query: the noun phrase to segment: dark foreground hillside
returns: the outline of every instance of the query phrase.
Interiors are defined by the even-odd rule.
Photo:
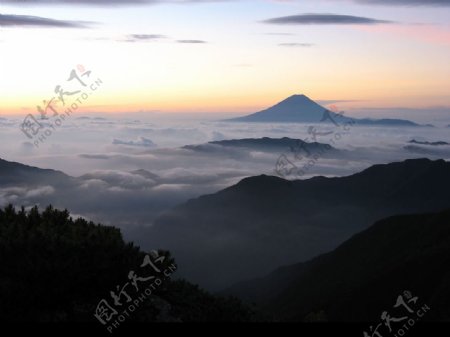
[[[49,207],[41,214],[36,207],[27,212],[23,210],[16,211],[13,206],[0,210],[0,321],[97,321],[94,316],[98,303],[103,299],[107,299],[112,307],[111,291],[116,291],[116,287],[132,281],[128,278],[130,271],[135,271],[141,279],[136,282],[139,288],[144,289],[142,265],[146,256],[160,256],[153,264],[160,271],[176,267],[174,261],[168,252],[161,252],[147,254],[131,243],[125,243],[118,229],[94,224],[83,219],[72,220],[67,211],[60,211]],[[148,322],[169,321],[181,322],[192,321],[251,321],[257,319],[253,311],[236,299],[216,297],[183,280],[173,281],[167,278],[139,307],[127,320]],[[158,275],[155,269],[145,266],[146,278]],[[132,283],[125,291],[130,295],[134,292]],[[122,294],[119,301],[127,304],[127,297]]]
[[[297,321],[322,320],[327,321],[378,321],[383,311],[391,311],[399,295],[409,292],[419,300],[410,307],[425,305],[431,308],[423,320],[450,321],[450,210],[439,213],[395,216],[378,222],[368,229],[356,235],[332,252],[318,257],[308,262],[281,268],[264,278],[238,284],[224,292],[255,302],[282,320]]]

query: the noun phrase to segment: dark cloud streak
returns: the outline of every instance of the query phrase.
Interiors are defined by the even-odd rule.
[[[65,28],[88,28],[88,25],[93,24],[89,22],[77,21],[68,21],[58,20],[47,18],[34,16],[20,15],[4,14],[0,14],[0,27],[32,27]]]
[[[148,40],[163,39],[167,38],[167,36],[158,34],[133,34],[128,36],[130,37],[130,38],[138,40]]]
[[[178,43],[189,44],[204,44],[208,42],[201,40],[200,40],[177,40]]]
[[[329,14],[322,14],[313,13],[309,14],[303,14],[288,16],[274,18],[268,19],[263,21],[263,23],[272,24],[277,24],[286,25],[290,24],[303,25],[370,25],[380,24],[393,23],[392,21],[381,20],[364,17],[354,16],[349,15]]]
[[[121,40],[116,40],[119,42],[144,42],[155,41],[168,38],[167,36],[159,34],[133,34],[125,36],[125,39]]]

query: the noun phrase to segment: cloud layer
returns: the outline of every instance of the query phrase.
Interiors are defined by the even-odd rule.
[[[288,16],[278,17],[265,20],[262,22],[269,24],[276,24],[287,25],[291,24],[300,25],[368,25],[381,24],[394,23],[391,21],[374,19],[365,17],[347,15],[331,14],[324,14],[313,13],[309,14],[303,14]]]
[[[414,6],[450,6],[450,0],[396,0],[354,0],[355,2],[364,4],[387,5],[393,5]]]
[[[0,14],[0,26],[5,27],[19,27],[17,26],[26,27],[35,27],[72,28],[86,28],[92,23],[80,21],[68,21],[58,20],[47,18],[35,16],[22,15]]]
[[[307,43],[280,43],[279,46],[286,47],[305,47],[303,48],[313,47],[314,45],[315,44]]]
[[[203,44],[208,42],[201,40],[200,40],[177,40],[178,43],[191,44]]]
[[[127,6],[132,5],[161,4],[165,3],[180,4],[191,4],[200,3],[217,2],[221,2],[234,1],[232,0],[2,0],[3,3],[26,5],[34,5],[38,4],[53,5],[81,5],[104,6]]]
[[[215,2],[230,2],[234,0],[2,0],[3,3],[26,5],[27,4],[66,5],[82,5],[105,6],[116,6],[156,4],[170,3],[175,4],[189,4]],[[425,6],[450,6],[450,0],[371,0],[352,0],[355,2],[364,4],[387,5]]]

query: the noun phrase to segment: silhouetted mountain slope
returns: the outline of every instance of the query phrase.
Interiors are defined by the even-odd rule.
[[[150,246],[169,249],[177,256],[181,274],[191,280],[212,289],[219,289],[241,280],[260,276],[279,266],[306,260],[332,249],[355,233],[370,226],[374,221],[390,215],[440,210],[450,206],[450,163],[440,160],[418,159],[384,165],[376,165],[360,173],[348,177],[334,178],[317,177],[306,180],[290,181],[270,176],[260,176],[243,179],[240,183],[214,194],[200,197],[177,207],[157,219],[154,225],[141,235]]]
[[[120,314],[131,303],[124,294],[118,297],[122,304],[115,304],[109,293],[123,286],[128,282],[128,287],[124,288],[127,295],[134,300],[141,296],[148,287],[153,286],[152,295],[147,296],[134,312],[128,311],[127,321],[162,322],[213,321],[251,321],[260,317],[238,300],[214,296],[183,280],[173,281],[167,279],[156,288],[154,281],[147,278],[151,276],[163,279],[162,272],[174,267],[174,262],[168,252],[160,251],[159,256],[165,258],[161,261],[153,260],[154,265],[160,272],[148,266],[143,266],[144,258],[147,254],[131,243],[124,242],[119,229],[98,225],[80,218],[75,220],[69,217],[69,211],[59,211],[49,207],[43,213],[34,208],[27,212],[23,210],[17,211],[10,206],[0,210],[0,320],[5,321],[32,321],[37,322],[60,321],[96,321],[94,315],[97,306],[103,298]],[[133,279],[129,277],[132,270],[139,279],[135,282],[139,292],[132,287]],[[117,314],[110,323],[117,319]]]
[[[227,121],[240,122],[287,122],[310,123],[318,123],[322,122],[333,123],[330,119],[323,120],[324,112],[327,111],[334,120],[339,123],[354,122],[359,125],[373,125],[396,126],[412,126],[414,127],[421,126],[408,120],[396,119],[374,119],[366,118],[360,119],[345,117],[330,111],[323,107],[304,95],[294,95],[267,109],[246,116],[230,119]]]
[[[293,95],[269,108],[247,116],[231,119],[229,121],[252,122],[274,122],[278,121],[283,122],[294,122],[298,121],[315,123],[319,122],[322,117],[324,112],[326,109],[304,95]]]
[[[450,320],[450,232],[450,210],[439,213],[394,216],[378,222],[368,229],[356,235],[332,252],[318,257],[308,262],[281,268],[264,278],[240,283],[230,288],[223,293],[236,295],[259,304],[267,310],[282,319],[298,321],[307,320],[313,317],[334,321],[378,321],[382,312],[391,308],[400,294],[407,290],[419,298],[419,302],[432,308],[425,318],[429,320]]]
[[[365,125],[369,126],[373,125],[386,126],[409,127],[434,127],[434,126],[430,124],[424,125],[420,125],[414,122],[408,120],[398,119],[378,119],[365,118],[361,119],[355,119],[356,123],[359,125]]]
[[[29,166],[14,162],[10,162],[2,159],[0,159],[0,185],[2,186],[33,185],[51,183],[59,184],[61,183],[66,184],[71,183],[73,178],[59,171],[48,169],[43,169]]]
[[[439,146],[432,146],[412,145],[408,145],[404,147],[404,149],[410,152],[415,154],[419,154],[422,156],[431,156],[439,158],[446,158],[450,156],[450,149],[449,147]]]
[[[174,206],[188,199],[185,192],[175,195],[170,192],[159,191],[154,187],[170,182],[174,182],[177,178],[166,179],[146,170],[135,168],[128,172],[112,167],[91,171],[79,177],[72,177],[58,171],[41,169],[17,163],[0,160],[0,207],[11,203],[17,206],[31,207],[35,205],[46,205],[51,204],[61,208],[67,208],[77,214],[82,214],[92,219],[96,219],[122,227],[131,223],[149,223],[164,210]],[[198,183],[193,177],[193,184]],[[192,193],[196,193],[189,190],[187,194]]]

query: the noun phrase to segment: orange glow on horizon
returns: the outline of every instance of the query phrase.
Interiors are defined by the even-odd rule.
[[[343,91],[336,95],[331,93],[325,94],[318,94],[300,91],[291,91],[287,94],[283,92],[267,93],[250,93],[246,96],[232,96],[218,95],[206,96],[184,95],[176,101],[172,99],[163,97],[159,98],[155,97],[148,99],[133,97],[133,95],[122,97],[94,99],[79,107],[73,114],[106,113],[123,113],[148,112],[171,113],[220,113],[241,114],[256,112],[267,108],[294,94],[304,94],[316,101],[323,101],[344,100],[340,105],[348,108],[367,107],[385,108],[389,107],[422,108],[437,106],[447,106],[448,96],[425,97],[414,95],[384,96],[381,92],[370,95],[352,95]],[[40,103],[36,98],[19,104],[13,104],[13,100],[4,101],[0,109],[0,115],[16,115],[37,114],[36,106]],[[116,102],[112,104],[106,103],[112,101]]]

